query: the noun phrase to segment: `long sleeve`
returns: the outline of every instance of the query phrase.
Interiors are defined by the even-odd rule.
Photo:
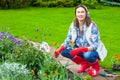
[[[94,50],[96,50],[98,46],[99,36],[98,30],[97,26],[93,23],[92,27],[91,38],[92,45],[90,46],[92,46]]]
[[[71,30],[72,25],[71,23],[69,30],[68,29],[68,33],[67,36],[62,45],[65,45],[63,46],[68,47],[69,46],[69,42],[72,38],[71,32],[72,28]]]

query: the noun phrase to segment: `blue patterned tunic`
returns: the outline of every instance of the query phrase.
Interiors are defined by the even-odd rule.
[[[77,37],[74,43],[74,48],[76,47],[80,47],[84,46],[89,47],[90,46],[85,36],[85,26],[86,28],[85,23],[82,27],[82,31],[80,35],[80,32],[79,27],[76,26],[75,29],[77,33]],[[93,49],[96,50],[98,46],[99,37],[98,30],[97,26],[93,23],[91,30],[91,39],[90,37],[91,40]],[[71,28],[72,30],[71,26],[73,26],[73,25],[72,23],[70,27],[68,33],[68,34],[64,42],[63,43],[64,46],[66,46],[66,48],[73,48],[73,46],[70,46],[70,43],[69,43],[72,37],[71,32],[72,31]]]

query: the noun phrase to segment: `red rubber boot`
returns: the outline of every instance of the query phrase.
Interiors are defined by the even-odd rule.
[[[78,68],[77,73],[79,73],[84,72],[87,68],[91,67],[90,66],[89,62],[88,62],[81,57],[76,55],[75,55],[72,60],[74,62],[77,64],[80,64],[81,65],[79,69]]]
[[[81,66],[80,67],[77,71],[77,73],[81,73],[85,71],[86,69],[90,67],[90,64],[85,60],[81,62]]]
[[[94,76],[93,77],[98,75],[100,68],[100,66],[98,62],[98,58],[96,61],[97,62],[91,63],[89,63],[92,68],[91,69],[87,69],[89,70],[87,71],[90,76]]]
[[[81,57],[76,55],[75,55],[72,60],[74,62],[77,64],[79,64],[83,61],[85,60]]]

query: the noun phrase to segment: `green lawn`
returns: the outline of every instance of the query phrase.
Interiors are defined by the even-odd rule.
[[[31,40],[39,42],[41,41],[41,39],[48,42],[51,46],[56,47],[52,44],[57,41],[58,41],[58,43],[57,48],[63,42],[66,37],[70,23],[71,23],[74,17],[74,8],[27,8],[23,9],[7,10],[0,10],[0,31],[3,31],[3,29],[1,29],[6,27],[11,34],[19,38],[21,38],[25,37]],[[120,40],[120,36],[119,38],[120,32],[120,11],[120,7],[111,7],[105,6],[104,8],[100,9],[90,9],[90,13],[93,21],[98,25],[101,36],[101,40],[103,41],[106,46],[108,50],[108,55],[104,62],[101,62],[101,65],[105,67],[110,69],[111,67],[111,63],[110,61],[113,56],[114,53],[116,53],[120,54],[120,48],[119,50]],[[36,32],[36,29],[38,29],[38,32]],[[38,38],[35,37],[38,36]],[[40,38],[41,37],[43,38]]]

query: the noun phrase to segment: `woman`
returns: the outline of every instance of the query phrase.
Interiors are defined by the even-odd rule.
[[[98,60],[100,59],[97,51],[96,50],[98,46],[99,38],[98,29],[95,23],[92,22],[89,15],[88,9],[83,5],[78,5],[75,9],[75,18],[71,25],[70,26],[69,31],[67,37],[62,45],[58,49],[54,51],[54,55],[56,59],[59,55],[60,53],[63,56],[68,58],[75,62],[77,64],[81,64],[80,68],[76,71],[79,73],[84,72],[86,69],[87,71],[90,76],[94,76],[98,75],[100,68],[100,64],[99,66]],[[90,40],[91,44],[90,44],[88,40]],[[71,46],[71,42],[72,44],[74,46]]]

